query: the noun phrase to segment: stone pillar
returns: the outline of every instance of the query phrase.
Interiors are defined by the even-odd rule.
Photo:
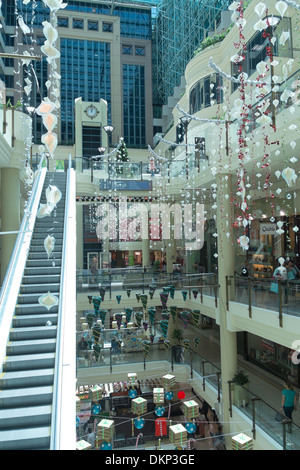
[[[142,242],[142,263],[143,267],[149,267],[150,265],[150,252],[149,239],[143,239]]]
[[[83,237],[83,205],[78,205],[77,203],[76,210],[76,234],[77,238],[76,249],[76,259],[77,269],[83,269],[83,242],[84,244]]]
[[[1,173],[1,232],[15,231],[19,230],[20,224],[20,178],[19,169],[13,168],[2,168]],[[10,234],[6,235],[1,235],[1,282],[4,279],[17,236],[17,234]]]
[[[233,377],[237,370],[237,343],[236,332],[233,332],[228,329],[226,305],[226,276],[231,276],[234,272],[234,247],[232,237],[227,238],[226,234],[230,229],[233,218],[234,207],[230,204],[230,198],[226,199],[224,196],[231,193],[231,174],[226,182],[223,174],[217,178],[218,189],[217,198],[217,220],[218,242],[218,268],[219,296],[218,304],[220,333],[222,390],[222,404],[223,410],[222,415],[222,420],[224,424],[224,434],[230,433],[229,392],[229,387],[228,383]],[[231,440],[229,435],[226,448],[230,449]]]

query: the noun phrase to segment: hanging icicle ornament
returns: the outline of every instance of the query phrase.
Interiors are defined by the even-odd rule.
[[[48,311],[49,310],[54,306],[58,305],[59,299],[58,301],[58,297],[50,293],[52,292],[48,291],[47,293],[39,297],[38,301],[40,305],[46,307]]]
[[[44,245],[48,258],[48,260],[51,256],[53,252],[55,244],[55,238],[52,236],[48,235],[45,239],[44,241]]]

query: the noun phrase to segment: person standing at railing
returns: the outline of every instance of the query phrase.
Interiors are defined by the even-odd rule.
[[[285,381],[284,385],[284,389],[282,392],[282,399],[281,406],[284,413],[287,418],[292,421],[292,417],[293,411],[295,411],[297,407],[297,397],[296,393],[293,389],[292,383],[289,381]],[[291,432],[292,427],[292,423],[289,423],[289,432]]]

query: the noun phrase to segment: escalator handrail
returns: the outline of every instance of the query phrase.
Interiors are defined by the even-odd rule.
[[[2,372],[3,365],[3,361],[6,355],[6,347],[12,320],[17,300],[31,242],[34,227],[44,184],[47,168],[42,166],[45,155],[43,154],[41,158],[38,171],[35,177],[25,213],[22,220],[6,272],[0,294],[0,372]]]
[[[57,331],[57,340],[55,360],[51,427],[50,450],[75,450],[76,436],[76,408],[75,399],[76,377],[76,192],[75,171],[71,167],[71,158],[69,158],[69,168],[67,172],[67,178],[64,219],[63,249],[62,256]]]

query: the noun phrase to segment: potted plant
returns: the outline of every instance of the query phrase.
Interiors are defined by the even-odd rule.
[[[234,404],[239,407],[241,406],[245,407],[247,404],[248,398],[248,394],[247,387],[249,383],[249,379],[247,374],[242,370],[238,370],[237,372],[232,379],[234,384]]]
[[[181,329],[174,329],[172,333],[172,339],[176,341],[176,344],[172,346],[172,351],[173,357],[175,362],[181,362],[183,347],[181,344],[181,343],[183,340],[183,334]]]

